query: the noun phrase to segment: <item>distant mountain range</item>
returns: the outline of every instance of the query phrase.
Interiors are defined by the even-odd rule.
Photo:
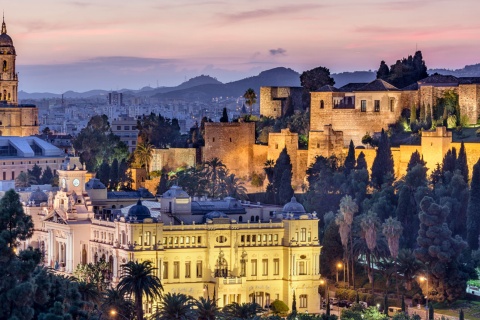
[[[281,67],[276,68],[264,71],[257,75],[236,81],[227,83],[223,83],[214,78],[207,75],[201,75],[193,78],[174,87],[161,87],[157,88],[145,87],[139,90],[123,89],[118,91],[124,93],[125,96],[152,97],[163,99],[175,99],[198,100],[208,101],[215,97],[240,97],[248,88],[252,88],[258,93],[261,86],[300,86],[300,74],[292,69]],[[340,87],[348,83],[369,82],[375,79],[376,75],[376,71],[356,71],[331,74],[335,81],[335,87]],[[476,76],[480,76],[480,64],[466,66],[462,69],[453,70],[443,69],[432,69],[427,72],[430,74],[436,73],[461,77],[467,76],[471,77]],[[80,93],[73,91],[68,91],[64,93],[64,98],[99,98],[104,97],[111,91],[103,90],[92,90]],[[19,95],[19,99],[37,99],[60,98],[62,94],[47,93],[28,93],[20,90]]]

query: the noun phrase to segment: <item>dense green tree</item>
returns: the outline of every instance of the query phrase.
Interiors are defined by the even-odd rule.
[[[418,164],[423,165],[421,166],[426,166],[426,163],[423,159],[423,158],[417,150],[415,150],[415,151],[411,156],[409,162],[407,166],[407,172],[409,171]]]
[[[352,140],[351,139],[349,146],[348,153],[344,163],[344,173],[347,175],[349,175],[352,170],[355,169],[356,165],[355,154],[355,147]]]
[[[468,183],[469,174],[469,170],[467,160],[467,156],[465,148],[463,141],[462,140],[458,156],[456,160],[455,169],[458,170],[463,177],[466,183],[467,181]]]
[[[420,261],[416,259],[411,249],[400,249],[397,260],[397,271],[403,275],[404,288],[409,292],[412,288],[412,284],[417,274],[424,269],[424,265]]]
[[[384,130],[382,129],[379,145],[376,151],[376,156],[373,162],[371,172],[372,170],[372,175],[371,180],[372,184],[375,188],[380,189],[384,183],[391,183],[394,176],[394,165],[393,158],[388,137]]]
[[[25,188],[29,187],[33,184],[36,184],[37,182],[34,177],[27,172],[28,173],[22,172],[15,178],[15,187],[18,188]]]
[[[166,118],[159,114],[159,115],[152,113],[149,115],[145,115],[137,121],[137,127],[139,131],[139,140],[143,143],[147,143],[152,145],[156,148],[183,147],[188,137],[182,137],[177,119],[172,119]],[[203,126],[203,119],[202,124]]]
[[[480,223],[480,157],[477,163],[473,167],[472,178],[470,186],[469,198],[467,210],[467,218],[466,229],[467,235],[466,239],[471,250],[477,250],[479,247]]]
[[[40,182],[41,180],[41,184],[53,184],[53,182],[54,176],[52,171],[50,167],[51,166],[47,166],[45,170],[44,169]]]
[[[254,104],[257,102],[257,96],[255,92],[252,88],[248,88],[250,89],[247,89],[243,96],[245,100],[245,103],[249,106],[250,110],[250,116],[252,113],[253,109],[252,109]]]
[[[275,196],[275,202],[282,205],[290,201],[290,198],[280,198],[280,191],[282,188],[282,196],[287,195],[290,191],[288,187],[289,185],[291,189],[292,165],[291,160],[285,147],[281,152],[277,160],[273,169],[273,189]],[[282,181],[282,178],[287,171],[287,173]],[[291,178],[289,183],[288,178]]]
[[[292,315],[296,315],[297,313],[296,298],[295,289],[293,292],[292,306],[291,310],[292,308]]]
[[[224,123],[228,123],[229,121],[227,110],[226,106],[225,108],[224,106],[222,116],[220,119],[220,122]]]
[[[367,169],[367,164],[365,159],[365,155],[362,150],[357,158],[356,164],[356,168],[357,170],[362,169]]]
[[[161,171],[160,176],[159,185],[158,183],[156,194],[159,195],[163,195],[167,190],[168,192],[168,174]]]
[[[123,158],[120,163],[119,166],[119,185],[121,189],[125,189],[125,188],[129,189],[129,185],[131,184],[131,180],[130,176],[128,172],[128,164],[125,158]]]
[[[450,230],[445,222],[448,215],[448,207],[439,205],[430,197],[425,197],[420,203],[421,213],[419,214],[420,224],[420,228],[417,240],[418,248],[414,250],[415,257],[426,265],[428,272],[427,274],[430,287],[429,299],[441,302],[446,301],[451,302],[456,300],[465,294],[467,275],[462,271],[463,267],[459,263],[459,257],[467,245],[458,235],[454,239]]]
[[[325,85],[334,85],[335,83],[334,79],[330,75],[330,69],[323,67],[318,67],[313,69],[303,72],[300,77],[301,86],[310,92],[315,91]]]
[[[416,51],[413,57],[409,56],[401,60],[397,60],[395,64],[391,66],[389,72],[386,72],[386,65],[383,60],[377,73],[377,78],[385,80],[398,88],[403,88],[420,80],[428,77],[427,68],[423,59],[421,51]]]
[[[155,269],[149,260],[141,262],[136,262],[130,261],[125,264],[121,265],[122,271],[122,275],[118,284],[118,287],[121,292],[125,294],[129,294],[134,296],[136,315],[138,319],[143,319],[143,296],[150,300],[159,297],[163,288],[159,278],[154,273]]]
[[[119,182],[119,163],[117,159],[115,158],[112,162],[111,167],[110,165],[109,188],[115,190],[116,190],[118,186]]]
[[[450,172],[452,173],[455,171],[457,160],[457,156],[456,149],[454,146],[452,149],[448,150],[443,159],[442,166],[442,172],[443,176],[446,172]]]
[[[294,191],[291,185],[292,179],[292,172],[287,170],[285,170],[281,176],[281,180],[278,191],[278,202],[276,203],[283,204],[284,204],[291,201],[289,200],[294,196]]]
[[[73,146],[80,157],[80,161],[86,165],[86,169],[91,172],[96,172],[105,159],[110,164],[115,157],[119,160],[128,157],[128,147],[125,143],[121,142],[119,137],[114,135],[112,132],[106,115],[96,115],[91,118],[86,127],[82,129],[78,135],[73,140]]]
[[[152,319],[161,320],[196,320],[198,319],[196,311],[194,308],[195,302],[193,298],[180,293],[171,293],[169,292],[161,296],[160,300],[160,304],[155,312],[152,317]]]
[[[270,308],[271,309],[273,314],[278,315],[285,316],[289,310],[289,308],[286,303],[282,301],[277,299],[271,303]]]
[[[376,77],[378,79],[384,79],[388,78],[390,71],[388,65],[382,60],[380,64],[380,66],[377,72]]]
[[[99,168],[97,172],[96,178],[98,178],[107,188],[109,187],[110,173],[110,167],[107,161],[104,161]]]
[[[101,302],[101,306],[100,309],[102,313],[106,315],[110,314],[113,310],[117,313],[122,315],[128,319],[133,319],[135,312],[134,306],[131,300],[127,300],[124,295],[118,289],[114,288],[112,289],[106,289],[103,293],[103,298]]]
[[[320,259],[320,263],[322,272],[322,275],[329,276],[333,275],[335,272],[335,265],[336,261],[342,260],[344,253],[344,247],[342,243],[339,231],[339,227],[334,220],[326,225],[322,243],[322,259]]]

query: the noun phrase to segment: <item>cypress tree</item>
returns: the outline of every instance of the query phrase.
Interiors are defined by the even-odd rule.
[[[420,122],[424,122],[426,117],[425,106],[425,105],[423,102],[420,108]]]
[[[355,147],[352,140],[350,142],[347,156],[345,160],[344,167],[344,171],[345,175],[349,175],[352,169],[353,170],[354,169],[356,165],[355,154]]]
[[[105,160],[101,165],[97,173],[97,177],[108,189],[109,184],[110,174],[110,167],[109,165]]]
[[[411,107],[410,116],[410,124],[413,124],[417,119],[417,109],[416,105],[414,105]]]
[[[296,315],[297,313],[296,302],[296,298],[295,291],[293,291],[292,309],[292,314]]]
[[[330,302],[328,298],[326,308],[326,315],[329,316],[330,316],[331,312]]]
[[[275,195],[275,199],[277,204],[281,204],[281,200],[279,196],[280,189],[282,184],[285,191],[287,187],[287,181],[285,180],[287,177],[282,181],[282,177],[285,171],[287,171],[290,173],[290,177],[292,177],[292,166],[290,158],[285,147],[280,154],[275,164],[273,171],[274,171],[273,176],[273,191]],[[291,189],[291,178],[289,184]]]
[[[380,190],[383,184],[389,182],[388,179],[391,179],[394,175],[394,167],[393,156],[391,150],[390,145],[387,134],[382,130],[379,145],[376,151],[376,156],[373,163],[372,168],[372,176],[371,178],[373,186]]]
[[[157,194],[162,195],[167,191],[168,191],[167,180],[168,182],[168,175],[164,173],[162,173],[160,177],[160,179],[159,183],[157,187]]]
[[[464,313],[462,308],[459,313],[459,320],[464,320]]]
[[[117,159],[115,158],[112,163],[111,167],[110,168],[110,189],[115,189],[118,187],[119,179],[119,164]]]
[[[367,164],[365,159],[365,155],[362,150],[357,158],[356,165],[356,169],[358,170],[367,169]]]
[[[457,157],[456,152],[456,148],[453,147],[450,151],[449,149],[443,159],[442,166],[442,173],[451,172],[453,173],[455,170]]]
[[[223,109],[223,113],[221,119],[220,117],[220,122],[226,123],[229,122],[228,113],[227,114],[227,109],[225,106]]]
[[[480,223],[480,157],[479,159],[473,168],[471,184],[469,199],[467,210],[467,241],[471,250],[477,250],[479,247]]]
[[[465,148],[464,143],[462,140],[461,145],[455,165],[455,169],[460,171],[461,174],[464,178],[465,182],[468,182],[469,168],[468,168],[466,151]]]
[[[386,293],[384,296],[384,314],[388,316],[388,297]]]
[[[287,170],[285,170],[282,175],[278,193],[278,202],[276,203],[283,204],[284,204],[290,201],[294,194],[294,191],[291,185],[292,177],[292,172]]]
[[[418,164],[420,164],[423,166],[427,165],[423,159],[423,156],[421,157],[419,152],[417,150],[413,153],[412,153],[411,157],[407,166],[407,172],[408,172],[414,167]]]
[[[42,175],[41,182],[43,184],[52,184],[54,176],[52,171],[50,167],[48,165],[45,170],[44,170]]]
[[[401,303],[401,308],[402,312],[406,312],[405,298],[403,294],[402,296]]]
[[[428,320],[434,320],[434,308],[431,302],[429,302],[428,307]]]
[[[425,118],[425,122],[426,122],[428,126],[431,126],[432,122],[432,113],[430,104],[428,104],[425,112],[426,113]]]

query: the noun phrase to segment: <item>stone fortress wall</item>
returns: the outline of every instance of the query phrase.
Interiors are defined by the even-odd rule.
[[[288,106],[291,105],[293,109],[298,108],[302,106],[302,97],[303,87],[260,87],[260,114],[264,116],[269,117],[278,118],[284,115],[286,111]]]

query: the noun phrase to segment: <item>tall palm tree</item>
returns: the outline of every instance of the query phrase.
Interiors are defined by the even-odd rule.
[[[235,302],[227,305],[222,310],[223,314],[226,319],[239,319],[243,320],[254,319],[257,314],[263,310],[260,305],[254,302],[252,303],[245,303],[239,304]]]
[[[214,198],[217,190],[218,190],[220,183],[221,178],[224,173],[225,173],[226,167],[224,163],[219,159],[219,158],[215,157],[205,162],[206,177],[210,182],[211,187],[210,190],[210,195]]]
[[[256,103],[257,99],[257,96],[255,92],[252,88],[248,88],[250,89],[247,89],[243,96],[245,98],[245,102],[250,108],[250,116],[252,113],[252,106]]]
[[[176,319],[181,320],[197,320],[197,314],[193,307],[194,305],[194,299],[191,297],[184,294],[178,293],[167,293],[161,297],[160,301],[160,305],[151,319],[154,320],[172,320]]]
[[[196,308],[197,318],[199,320],[213,320],[217,319],[220,315],[220,309],[221,308],[217,307],[216,302],[209,297],[206,299],[202,297],[199,298],[201,299],[196,300],[194,304]]]
[[[245,186],[244,187],[244,182],[239,178],[234,175],[236,174],[228,174],[228,171],[227,173],[222,184],[225,188],[225,194],[228,196],[244,200],[245,199],[247,199],[247,190]]]
[[[146,172],[147,172],[147,176],[148,178],[150,168],[150,164],[153,157],[153,145],[147,142],[143,142],[143,143],[138,144],[135,150],[135,157],[141,166],[145,166]]]
[[[411,249],[400,249],[397,259],[398,267],[398,272],[403,275],[404,281],[404,286],[406,290],[411,290],[411,286],[412,282],[417,274],[425,269],[425,266],[420,261],[416,259]]]
[[[95,284],[91,282],[79,281],[78,284],[78,290],[81,296],[82,300],[88,303],[95,304],[99,302],[101,297],[101,295],[97,288],[96,284]]]
[[[400,221],[395,218],[389,217],[382,225],[382,231],[387,240],[388,245],[391,256],[394,262],[394,266],[396,283],[396,291],[398,295],[398,280],[397,265],[396,260],[398,256],[399,250],[399,240],[403,230],[403,227]]]
[[[132,318],[135,312],[134,306],[132,302],[128,300],[126,300],[124,295],[117,289],[107,289],[103,294],[103,298],[101,308],[102,313],[106,314],[110,314],[113,310],[129,319]]]
[[[21,172],[17,177],[15,180],[15,187],[18,188],[23,188],[30,187],[32,184],[36,184],[37,182],[35,178],[30,174],[25,172]]]
[[[152,300],[160,295],[163,288],[160,279],[155,274],[156,268],[153,267],[151,261],[135,262],[131,261],[121,265],[122,271],[122,275],[118,284],[118,288],[122,294],[127,294],[134,295],[135,307],[137,319],[143,319],[143,305],[142,300],[144,295],[147,299]]]

